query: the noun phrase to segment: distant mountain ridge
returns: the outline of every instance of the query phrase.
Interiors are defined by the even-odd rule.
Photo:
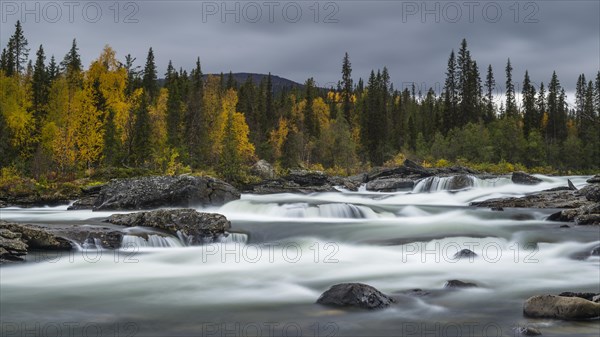
[[[294,81],[275,75],[271,75],[272,83],[274,92],[279,92],[284,89],[299,88],[303,88],[303,85]],[[240,73],[232,73],[233,77],[239,86],[246,82],[249,76],[251,77],[254,84],[258,86],[264,77],[265,78],[269,75],[267,74],[250,73],[242,72]],[[224,73],[223,75],[226,82],[230,73]],[[204,75],[205,78],[210,75],[215,76],[220,76],[220,74],[208,74]]]

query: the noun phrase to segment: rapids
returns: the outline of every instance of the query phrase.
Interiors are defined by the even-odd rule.
[[[222,213],[232,222],[232,233],[215,243],[190,247],[183,238],[148,231],[146,236],[124,235],[122,250],[100,250],[91,244],[69,253],[30,253],[25,264],[0,267],[1,336],[247,336],[516,336],[515,327],[534,325],[546,336],[598,336],[600,321],[574,322],[523,318],[522,303],[531,295],[569,291],[600,292],[600,258],[588,253],[600,243],[600,228],[596,226],[561,228],[560,224],[543,220],[556,210],[510,209],[500,212],[469,206],[469,202],[501,197],[515,196],[566,185],[568,178],[578,187],[584,186],[587,177],[539,177],[544,183],[535,186],[513,185],[509,179],[481,180],[473,177],[472,188],[447,192],[447,181],[422,181],[411,191],[380,193],[366,191],[310,194],[246,195],[219,208],[201,208],[197,210]],[[367,312],[323,307],[314,303],[320,294],[335,283],[360,282],[369,284],[387,294],[399,296],[399,304],[382,311]],[[114,212],[68,211],[62,206],[30,209],[8,208],[0,210],[1,219],[15,222],[82,225],[97,224]],[[477,288],[450,290],[443,289],[445,281],[453,279],[477,283]],[[418,288],[432,293],[424,297],[405,297],[400,292]],[[480,256],[455,260],[454,254],[467,247]]]

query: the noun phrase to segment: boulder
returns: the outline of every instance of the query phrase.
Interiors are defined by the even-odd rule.
[[[415,183],[412,179],[402,178],[381,178],[371,181],[366,184],[366,189],[370,191],[385,192],[393,192],[399,189],[412,189]]]
[[[229,221],[223,215],[214,213],[201,213],[191,209],[177,209],[173,210],[159,210],[126,214],[115,214],[106,219],[106,222],[122,226],[130,227],[139,226],[149,227],[165,231],[173,235],[178,236],[183,235],[191,245],[198,244],[202,244],[205,240],[217,237],[224,234],[226,230],[230,229],[231,225]]]
[[[478,255],[472,251],[468,249],[463,249],[455,254],[453,257],[455,258],[453,259],[469,258],[469,259],[477,257]]]
[[[251,167],[250,172],[254,175],[266,180],[272,179],[276,179],[276,174],[274,169],[272,165],[265,160],[262,160],[262,159],[257,162]]]
[[[288,175],[284,176],[283,179],[289,182],[292,182],[298,185],[303,187],[314,186],[321,186],[329,184],[329,179],[327,175],[320,171],[296,170],[291,170]]]
[[[552,221],[573,222],[578,225],[595,225],[600,224],[600,203],[596,203],[583,206],[573,209],[568,209],[557,212],[550,215],[546,220]]]
[[[535,318],[551,318],[567,320],[574,320],[591,319],[600,317],[600,303],[596,303],[579,297],[570,297],[550,295],[538,295],[529,298],[525,301],[523,309],[525,316]]]
[[[563,292],[558,295],[558,296],[567,297],[577,297],[585,299],[591,301],[593,301],[594,297],[598,296],[600,294],[596,293],[592,293],[574,292]]]
[[[477,287],[477,285],[475,283],[465,282],[458,280],[449,280],[444,284],[444,288],[466,288]]]
[[[396,301],[392,298],[382,293],[376,289],[368,285],[360,283],[345,283],[335,285],[321,295],[317,301],[318,304],[330,306],[357,308],[371,310],[386,308]]]
[[[542,335],[542,334],[539,329],[532,327],[519,327],[515,329],[515,331],[524,336],[537,336]]]
[[[209,177],[199,177],[183,175],[174,177],[168,176],[160,176],[113,180],[102,187],[94,203],[94,210],[137,210],[164,207],[186,207],[202,205],[218,206],[240,198],[240,193],[233,186],[220,180]]]
[[[28,249],[44,250],[65,251],[73,249],[73,247],[70,241],[62,237],[57,236],[46,229],[37,226],[12,223],[9,223],[4,221],[0,221],[0,229],[4,229],[14,233],[20,233],[20,240],[24,242],[28,247]]]
[[[596,175],[591,178],[587,180],[587,183],[592,184],[600,184],[600,174],[598,174]]]
[[[460,190],[468,188],[473,187],[474,183],[474,179],[473,176],[467,175],[458,175],[451,177],[449,182],[448,189],[451,190]]]
[[[514,184],[527,185],[536,185],[542,182],[542,180],[538,178],[528,174],[524,172],[518,171],[519,172],[514,172],[512,173],[512,177],[511,179]]]
[[[596,202],[600,202],[600,184],[591,184],[584,187],[579,191],[581,195],[585,196],[586,199],[590,201]]]
[[[580,193],[583,190],[575,191],[567,189],[556,191],[543,191],[527,195],[523,197],[515,197],[491,199],[479,202],[472,202],[471,206],[496,208],[500,207],[505,208],[578,208],[578,207],[591,205],[595,202],[588,201],[585,196]]]
[[[6,262],[12,262],[23,261],[22,256],[26,255],[28,246],[21,239],[21,234],[13,232],[5,228],[0,228],[0,264]]]
[[[578,190],[577,188],[570,179],[567,180],[568,184],[568,188],[571,190],[577,191]]]

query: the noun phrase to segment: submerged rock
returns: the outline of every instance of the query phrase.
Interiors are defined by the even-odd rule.
[[[475,283],[465,282],[458,280],[449,280],[444,284],[444,288],[465,288],[478,287]]]
[[[562,189],[555,191],[543,191],[521,197],[515,197],[491,199],[479,202],[472,202],[471,205],[479,207],[502,208],[576,208],[593,204],[580,192],[583,190],[575,191],[568,189]]]
[[[321,295],[317,301],[318,304],[331,306],[350,307],[371,310],[386,308],[396,301],[392,298],[382,293],[376,289],[368,285],[360,283],[345,283],[335,285]]]
[[[518,333],[524,336],[537,336],[542,335],[542,334],[539,329],[532,327],[519,327],[515,329]]]
[[[535,318],[551,318],[567,320],[573,320],[590,319],[600,317],[600,303],[596,303],[579,297],[570,297],[550,295],[538,295],[529,298],[525,302],[523,310],[525,316]]]
[[[512,173],[512,177],[511,179],[513,183],[523,185],[536,185],[542,182],[542,180],[538,178],[528,174],[524,172],[518,171],[519,172],[514,172]]]
[[[199,205],[212,205],[217,206],[240,198],[240,193],[231,185],[223,181],[209,177],[199,177],[183,175],[177,177],[161,176],[113,180],[102,187],[94,203],[94,210],[137,210],[164,207],[187,207]]]
[[[205,238],[213,238],[224,234],[231,226],[230,222],[223,215],[214,213],[201,213],[191,209],[177,209],[173,210],[159,210],[126,214],[116,214],[112,215],[104,221],[114,224],[129,227],[140,226],[149,227],[165,231],[175,236],[182,233],[189,240],[189,244],[199,244],[203,243]]]
[[[455,258],[453,259],[470,258],[474,258],[478,256],[477,254],[472,251],[468,249],[463,249],[455,254],[453,257]]]
[[[592,184],[600,184],[600,174],[598,174],[596,175],[591,178],[587,180],[587,183]]]

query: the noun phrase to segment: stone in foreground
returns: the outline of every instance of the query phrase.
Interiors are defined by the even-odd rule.
[[[382,293],[376,289],[368,285],[360,283],[344,283],[335,285],[321,295],[317,302],[319,304],[331,306],[357,308],[370,310],[383,309],[391,305],[394,301],[392,298]]]
[[[126,214],[113,214],[105,221],[114,224],[129,227],[140,226],[149,227],[165,231],[173,235],[183,234],[188,240],[191,245],[203,243],[203,238],[213,238],[224,234],[231,226],[230,222],[223,215],[214,213],[201,213],[191,209],[177,209],[173,210],[159,210]]]
[[[512,177],[511,179],[514,184],[529,185],[536,185],[542,182],[542,180],[538,178],[528,174],[524,172],[518,171],[520,172],[514,172],[512,173]]]
[[[600,303],[596,303],[579,297],[569,297],[550,295],[537,295],[526,300],[523,310],[525,316],[535,318],[552,318],[566,320],[578,320],[591,319],[600,317]]]

